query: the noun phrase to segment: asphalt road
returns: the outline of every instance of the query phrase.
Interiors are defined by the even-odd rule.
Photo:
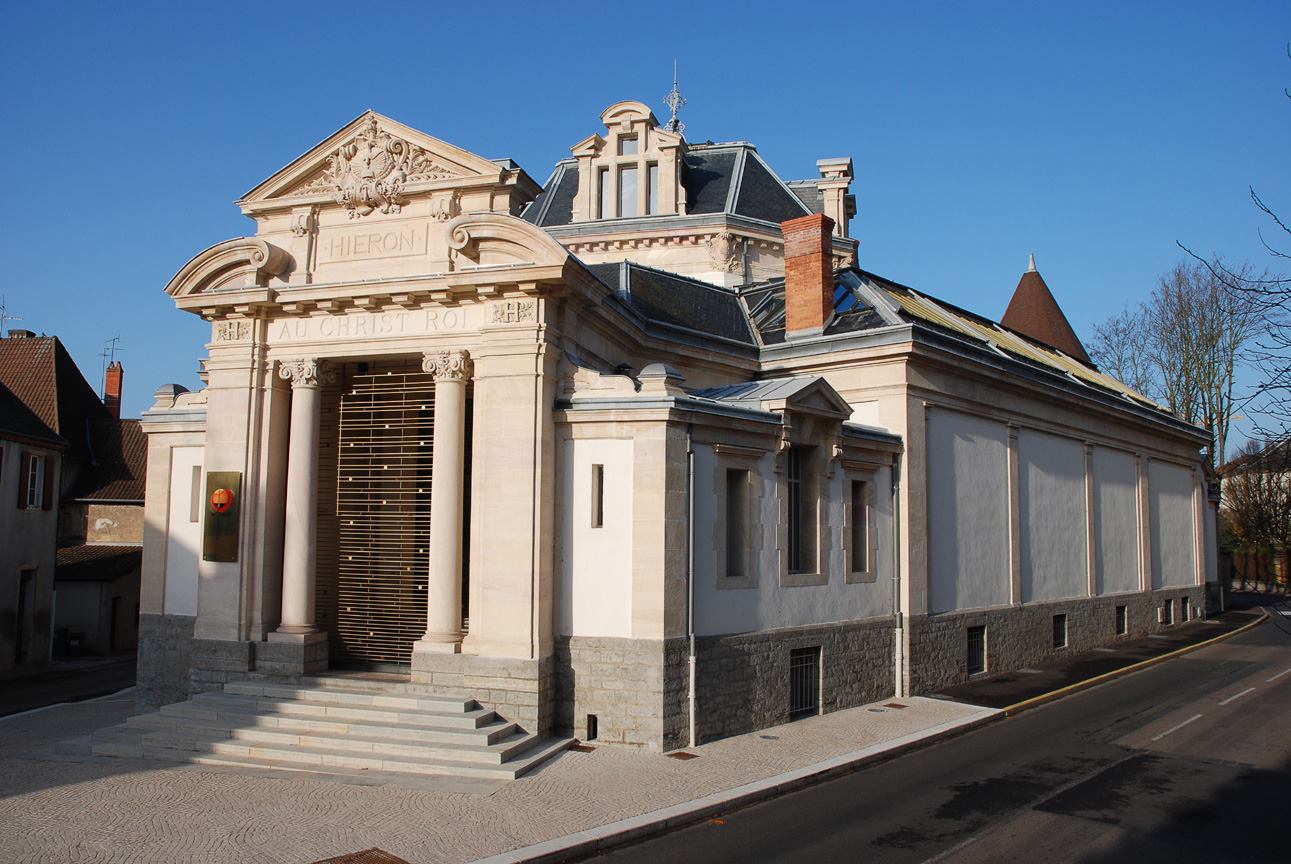
[[[955,862],[1142,862],[1291,861],[1291,840],[1282,821],[1291,788],[1291,619],[1276,615],[1269,622],[1237,637],[860,772],[596,858],[605,862]]]
[[[116,692],[136,684],[136,657],[129,655],[91,661],[58,663],[39,673],[18,678],[0,680],[0,717],[52,704],[80,701]]]

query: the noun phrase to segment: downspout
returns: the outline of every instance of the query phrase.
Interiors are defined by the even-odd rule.
[[[892,609],[895,622],[894,631],[894,695],[899,697],[906,696],[905,677],[905,623],[901,605],[901,543],[899,498],[900,488],[900,454],[894,457],[891,472],[893,565],[892,584]]]
[[[687,446],[687,625],[688,651],[688,711],[689,747],[693,748],[697,745],[696,722],[696,650],[694,620],[694,545],[695,527],[694,523],[695,497],[695,457],[692,441],[692,425],[688,423],[686,436]]]

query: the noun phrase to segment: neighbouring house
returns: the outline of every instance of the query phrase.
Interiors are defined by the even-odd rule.
[[[50,434],[65,442],[57,476],[47,471],[42,506],[52,530],[26,540],[34,547],[38,545],[47,561],[27,577],[50,598],[40,628],[55,655],[102,654],[134,651],[137,644],[138,598],[142,538],[146,441],[138,421],[119,418],[123,376],[122,364],[115,361],[106,368],[103,399],[97,395],[57,337],[38,336],[27,330],[12,330],[0,343],[0,380]]]
[[[485,159],[371,111],[364,113],[240,198],[252,234],[216,243],[183,266],[165,289],[180,309],[212,322],[200,393],[164,385],[143,418],[148,454],[139,694],[144,706],[225,693],[298,693],[340,669],[386,673],[419,693],[469,700],[531,731],[666,750],[896,695],[916,694],[1161,630],[1203,613],[1204,584],[1214,577],[1214,515],[1200,467],[1208,436],[1095,368],[1034,265],[1023,274],[1001,323],[869,271],[851,233],[853,164],[849,158],[821,159],[816,178],[784,182],[750,143],[693,143],[638,101],[612,104],[541,187],[510,159]],[[1004,308],[1008,289],[981,303]]]

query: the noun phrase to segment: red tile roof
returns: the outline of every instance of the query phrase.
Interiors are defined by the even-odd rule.
[[[92,422],[111,418],[94,389],[90,386],[61,342],[53,336],[31,337],[16,336],[0,339],[0,382],[9,388],[51,430],[66,439],[69,445],[67,455],[73,458],[91,461],[90,426]]]
[[[1022,335],[1054,348],[1087,365],[1093,364],[1040,274],[1032,266],[1023,274],[1000,324]]]
[[[90,433],[95,463],[84,470],[70,496],[75,499],[133,501],[144,501],[147,452],[147,440],[139,420],[108,420],[91,423]]]
[[[141,560],[141,547],[84,544],[58,548],[56,562],[56,581],[111,581],[139,567]]]

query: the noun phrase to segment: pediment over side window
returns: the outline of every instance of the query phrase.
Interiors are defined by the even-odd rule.
[[[353,219],[375,213],[398,213],[409,200],[441,189],[481,189],[485,194],[486,209],[514,213],[537,194],[537,186],[524,172],[508,160],[490,161],[370,110],[349,123],[245,194],[237,203],[244,213],[252,215],[310,204],[345,208]]]
[[[852,408],[823,377],[816,376],[798,376],[757,381],[695,391],[692,395],[768,412],[796,412],[844,421],[851,416]]]

